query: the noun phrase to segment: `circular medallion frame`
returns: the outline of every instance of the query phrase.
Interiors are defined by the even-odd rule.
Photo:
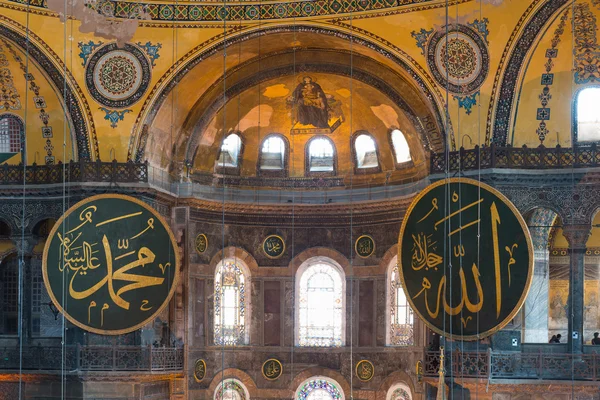
[[[206,363],[204,359],[199,359],[195,361],[194,370],[194,378],[196,382],[200,382],[203,381],[206,376]],[[202,371],[202,375],[200,378],[198,375],[200,371]]]
[[[362,382],[367,382],[371,380],[374,376],[375,372],[373,363],[368,360],[364,359],[356,363],[355,369],[355,374],[358,379]],[[370,370],[370,375],[365,376],[364,374],[369,372]]]
[[[358,237],[355,242],[355,251],[357,255],[361,258],[365,259],[368,258],[374,254],[376,249],[376,245],[375,241],[372,236],[365,234]],[[363,255],[359,250],[359,246],[361,246],[361,243],[366,239],[370,240],[371,244],[372,244],[371,249],[367,255]]]
[[[443,27],[432,35],[427,45],[426,62],[434,78],[440,86],[447,88],[452,93],[458,95],[469,95],[477,91],[483,84],[489,72],[489,52],[485,42],[478,32],[466,25],[460,24],[449,25],[447,33]],[[450,72],[445,65],[446,56],[450,67]]]
[[[270,381],[274,381],[278,379],[282,376],[283,372],[283,368],[282,364],[279,360],[274,358],[269,358],[271,359],[268,359],[262,364],[261,371],[262,374],[265,379]],[[274,363],[277,367],[278,365],[279,370],[278,374],[275,376],[269,377],[267,373],[265,372],[265,368],[269,368],[269,365],[273,365]]]
[[[85,82],[90,95],[99,103],[110,108],[124,108],[129,107],[138,102],[147,91],[149,87],[151,76],[151,64],[144,51],[134,44],[126,43],[123,48],[119,48],[116,43],[109,43],[98,48],[91,56],[86,66],[85,73]]]
[[[200,255],[204,253],[205,253],[208,248],[209,242],[207,236],[202,233],[197,235],[194,242],[194,246],[196,253]],[[204,250],[200,250],[199,247],[203,246],[202,245],[204,246]]]
[[[58,220],[54,225],[49,235],[44,248],[42,260],[42,272],[45,287],[52,302],[65,318],[78,327],[90,332],[102,335],[118,335],[130,333],[141,328],[153,320],[167,307],[175,292],[180,278],[180,260],[178,256],[178,248],[176,239],[167,222],[159,213],[146,203],[130,196],[117,194],[101,194],[86,198],[69,208]],[[53,291],[48,272],[48,259],[55,236],[67,218],[82,207],[96,201],[106,199],[115,199],[129,202],[141,207],[155,219],[152,224],[158,221],[165,231],[171,244],[172,254],[169,258],[175,261],[175,265],[169,268],[173,273],[169,290],[159,307],[152,313],[136,324],[125,328],[108,330],[96,328],[85,324],[74,317],[66,311],[58,300]],[[141,309],[149,304],[142,301],[140,311],[150,311]],[[87,208],[80,212],[79,220],[84,221],[83,213]],[[165,270],[170,266],[160,264],[160,269]],[[135,272],[121,272],[121,275],[131,275]],[[125,249],[128,247],[120,247],[123,242],[119,241],[119,249]],[[91,302],[88,311],[88,320],[91,306]],[[124,218],[114,218],[115,221]],[[121,271],[115,271],[113,275]],[[74,278],[71,278],[71,286]],[[104,306],[100,313],[105,310]],[[137,255],[140,256],[141,249]],[[119,290],[116,295],[119,296]],[[123,269],[128,268],[126,265]]]
[[[498,199],[502,201],[503,205],[511,211],[524,235],[524,239],[526,242],[526,254],[528,255],[527,276],[523,284],[523,290],[514,306],[508,314],[498,323],[490,329],[473,335],[466,335],[454,334],[454,339],[469,341],[478,340],[489,336],[497,332],[506,326],[517,314],[520,311],[524,304],[532,284],[534,267],[534,258],[532,240],[527,226],[521,214],[508,198],[494,188],[484,183],[468,178],[451,178],[438,181],[430,185],[417,194],[406,211],[401,227],[398,239],[398,270],[401,283],[409,304],[413,311],[426,325],[431,330],[443,336],[448,337],[450,333],[444,331],[436,326],[424,316],[420,309],[415,305],[414,297],[419,296],[413,293],[409,293],[403,267],[401,263],[403,259],[402,246],[403,248],[402,240],[404,236],[407,225],[411,219],[414,209],[419,205],[419,201],[438,187],[451,184],[466,184],[475,186],[491,193]],[[437,207],[437,202],[434,206],[433,202],[429,206]],[[464,224],[465,227],[473,224]],[[453,332],[459,332],[458,329]]]
[[[285,241],[284,240],[281,236],[274,234],[270,235],[268,235],[263,241],[262,245],[262,249],[265,256],[271,259],[278,259],[282,257],[285,253],[286,249]],[[268,245],[271,241],[271,239],[275,239],[275,241],[280,243],[281,245],[281,251],[277,254],[275,255],[269,253],[273,251],[268,250]]]

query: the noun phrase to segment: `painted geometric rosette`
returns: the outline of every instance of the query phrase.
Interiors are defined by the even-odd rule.
[[[454,94],[465,95],[473,93],[479,89],[487,76],[489,69],[489,56],[486,44],[479,34],[469,26],[457,24],[449,27],[448,32],[444,29],[436,31],[431,37],[427,47],[427,64],[437,82]]]
[[[135,103],[142,97],[149,87],[151,72],[150,63],[143,51],[135,45],[127,44],[120,49],[115,42],[101,47],[91,56],[86,67],[85,81],[88,89],[93,98],[101,104],[113,108],[123,108],[128,107]]]

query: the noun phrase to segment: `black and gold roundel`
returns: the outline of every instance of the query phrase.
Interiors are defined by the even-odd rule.
[[[147,204],[128,196],[109,194],[90,197],[74,205],[55,224],[46,243],[43,255],[43,277],[46,288],[52,301],[68,320],[80,327],[94,333],[111,335],[122,334],[134,331],[154,319],[168,303],[174,293],[179,277],[179,261],[176,241],[169,227],[160,215]]]
[[[356,239],[355,246],[355,250],[358,256],[362,258],[367,258],[372,255],[375,251],[375,241],[371,236],[367,235],[363,235]]]
[[[195,243],[195,249],[198,254],[202,254],[207,250],[208,246],[208,239],[206,235],[202,233],[196,236]]]
[[[206,362],[202,359],[198,359],[195,364],[194,369],[194,378],[196,382],[200,382],[205,378],[206,374]]]
[[[283,367],[280,361],[272,358],[265,361],[262,366],[262,374],[265,379],[272,381],[278,379],[282,375],[283,371]]]
[[[374,365],[370,361],[366,360],[360,360],[356,365],[355,371],[357,378],[363,382],[369,381],[373,378],[374,374]]]
[[[491,335],[506,325],[516,314],[524,302],[530,287],[533,273],[533,253],[531,240],[528,229],[522,217],[510,201],[492,187],[474,180],[458,178],[436,182],[429,186],[414,199],[404,218],[399,237],[399,274],[409,303],[418,316],[435,332],[447,336],[451,333],[456,339],[473,340]]]
[[[268,258],[275,259],[279,258],[284,255],[285,249],[285,243],[282,237],[275,235],[269,235],[264,239],[263,244],[263,250],[265,254]]]

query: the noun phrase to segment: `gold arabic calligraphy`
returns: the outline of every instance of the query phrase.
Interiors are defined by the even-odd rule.
[[[75,300],[82,300],[90,298],[88,309],[88,325],[93,320],[92,309],[98,305],[94,296],[98,291],[106,286],[111,300],[114,305],[126,310],[130,310],[130,302],[122,297],[125,293],[147,287],[161,285],[165,282],[165,278],[133,273],[155,262],[155,253],[147,247],[142,246],[137,250],[113,256],[113,251],[107,234],[102,235],[101,243],[89,241],[81,237],[85,233],[80,231],[84,226],[94,223],[94,215],[98,208],[94,205],[86,208],[79,214],[80,224],[63,235],[57,233],[60,243],[59,251],[60,261],[58,268],[60,272],[67,270],[72,273],[69,283],[69,296]],[[79,278],[102,267],[106,272],[101,279],[85,289],[80,289],[78,284]],[[141,236],[150,229],[154,229],[154,218],[149,218],[145,229],[130,238],[117,238],[117,250],[126,250],[130,248],[131,241]],[[139,217],[143,212],[137,212],[123,215],[96,223],[95,228],[104,225],[124,219]],[[100,313],[100,326],[104,326],[105,312],[111,308],[111,304],[103,303]],[[140,307],[140,311],[148,311],[152,309],[147,299],[142,299]],[[124,265],[116,267],[114,262],[131,256],[135,256]],[[115,290],[115,281],[128,283]],[[163,276],[170,263],[160,265]],[[104,253],[104,264],[99,260]]]
[[[447,278],[444,274],[439,280],[436,286],[432,285],[430,278],[425,275],[422,279],[421,290],[411,298],[415,299],[422,295],[424,298],[425,308],[429,316],[433,319],[437,318],[442,308],[446,314],[453,316],[460,314],[464,308],[472,313],[477,313],[484,307],[485,293],[480,280],[480,270],[476,263],[472,263],[471,272],[472,278],[476,291],[474,298],[469,297],[469,284],[461,263],[459,268],[460,288],[460,301],[454,305],[449,304],[447,292]],[[422,231],[412,235],[411,266],[414,271],[422,270],[426,272],[430,270],[437,271],[439,265],[444,262],[443,257],[437,253],[437,242],[433,240],[433,234],[427,234]],[[499,318],[502,307],[502,282],[501,261],[499,248],[498,227],[502,222],[495,202],[492,202],[489,210],[491,219],[491,231],[493,247],[493,256],[496,299],[496,318]],[[485,198],[481,198],[476,201],[464,206],[442,218],[433,222],[433,228],[436,232],[438,227],[446,221],[476,206],[480,207]],[[477,218],[469,221],[461,221],[456,229],[447,228],[447,238],[468,228],[479,225],[481,220],[480,208],[478,208]],[[515,243],[510,246],[506,246],[505,250],[509,255],[509,260],[507,264],[509,287],[511,282],[511,275],[510,266],[516,263],[513,253],[519,244]],[[438,209],[438,199],[434,198],[431,202],[432,208],[416,222],[418,226],[429,218]],[[461,244],[453,246],[451,255],[460,260],[466,255],[465,246]],[[430,297],[428,293],[432,289],[436,293],[434,306],[430,307]],[[460,320],[465,327],[473,318],[468,316]],[[455,191],[452,195],[452,202],[457,203],[460,197]]]

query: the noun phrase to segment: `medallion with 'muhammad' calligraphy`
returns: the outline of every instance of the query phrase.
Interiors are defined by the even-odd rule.
[[[148,205],[132,197],[112,194],[89,197],[71,207],[54,226],[46,243],[43,256],[43,275],[46,288],[54,304],[74,324],[91,332],[110,335],[122,334],[134,331],[154,319],[170,301],[179,278],[179,258],[175,239],[167,224],[157,212]]]
[[[399,237],[399,270],[403,288],[413,310],[430,328],[440,334],[464,340],[473,340],[491,335],[509,323],[523,305],[531,284],[533,273],[533,251],[529,231],[523,219],[512,203],[494,188],[474,180],[462,178],[455,178],[437,182],[429,186],[414,199],[404,218]]]

